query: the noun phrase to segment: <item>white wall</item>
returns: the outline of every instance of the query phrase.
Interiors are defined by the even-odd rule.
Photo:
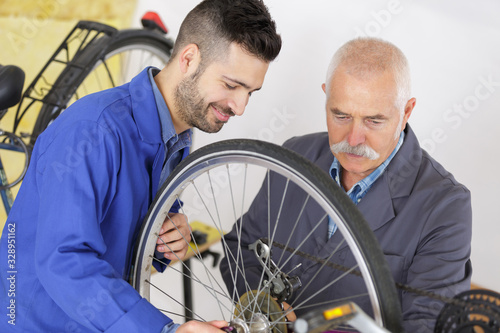
[[[500,180],[496,173],[500,160],[494,145],[500,138],[500,60],[500,3],[496,0],[469,1],[463,0],[417,1],[379,0],[351,1],[329,0],[265,0],[276,22],[284,43],[280,56],[270,67],[263,89],[252,96],[244,117],[231,120],[220,133],[213,135],[197,134],[196,147],[218,140],[238,137],[257,138],[279,143],[292,136],[326,129],[324,121],[324,95],[321,88],[328,63],[335,50],[345,42],[361,33],[386,39],[399,46],[409,59],[413,77],[413,94],[418,100],[410,122],[420,141],[429,152],[471,190],[473,201],[473,282],[500,291],[500,218],[496,208],[500,203],[498,191]],[[170,30],[170,35],[174,38],[186,13],[197,4],[199,0],[140,0],[134,23],[147,10],[157,10]]]

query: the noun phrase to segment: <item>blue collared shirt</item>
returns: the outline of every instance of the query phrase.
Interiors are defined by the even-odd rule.
[[[165,144],[165,156],[158,189],[161,190],[163,184],[172,171],[187,154],[191,143],[191,130],[185,131],[178,135],[175,130],[171,117],[170,112],[162,95],[153,77],[161,70],[151,67],[148,72],[150,81],[151,83],[160,121],[161,129],[162,139]],[[171,322],[162,329],[162,333],[174,333],[180,325]]]
[[[355,184],[347,193],[350,199],[357,205],[379,177],[380,177],[385,170],[392,159],[398,151],[402,145],[404,140],[404,131],[402,131],[399,139],[397,144],[395,148],[387,159],[369,175]],[[341,166],[338,160],[334,157],[332,164],[329,171],[330,176],[332,177],[341,188],[345,190],[340,182]],[[328,239],[335,233],[337,226],[333,220],[329,216],[328,227]]]
[[[152,86],[160,121],[162,138],[165,145],[165,156],[158,189],[160,190],[163,184],[172,171],[187,154],[191,145],[192,130],[187,130],[178,135],[175,130],[169,110],[165,101],[154,79],[154,76],[159,73],[159,69],[151,67],[148,72],[150,81]]]

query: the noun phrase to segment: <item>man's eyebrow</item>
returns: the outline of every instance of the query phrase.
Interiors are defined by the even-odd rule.
[[[337,108],[333,108],[332,107],[331,112],[337,115],[348,115],[348,114],[343,112]]]
[[[222,77],[227,80],[232,82],[245,88],[250,90],[252,88],[245,83],[235,79],[233,79],[227,76],[223,75]],[[252,91],[257,91],[261,89],[261,87],[259,87],[255,89]]]
[[[366,119],[379,119],[384,120],[382,119],[387,119],[387,116],[379,113],[374,115],[363,117]],[[341,116],[349,116],[351,115],[342,111],[337,108],[332,108],[331,111],[333,114]]]
[[[385,115],[381,114],[377,114],[372,116],[368,116],[365,118],[370,119],[387,119],[387,117]]]

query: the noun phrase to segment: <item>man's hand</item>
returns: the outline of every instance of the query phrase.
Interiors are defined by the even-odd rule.
[[[184,258],[188,249],[188,244],[191,239],[190,233],[191,229],[188,223],[188,220],[186,215],[178,213],[169,213],[162,226],[160,232],[160,236],[157,241],[157,251],[164,253],[164,257],[171,260],[176,260]]]
[[[282,302],[283,308],[283,310],[287,313],[286,316],[288,320],[288,321],[292,322],[296,320],[297,319],[296,315],[293,310],[293,309],[288,303],[284,302]]]
[[[203,323],[205,322],[190,321],[180,326],[179,326],[176,332],[179,333],[201,333],[199,332],[208,333],[217,333],[224,332],[219,329],[228,326],[228,323],[225,321],[214,321]]]

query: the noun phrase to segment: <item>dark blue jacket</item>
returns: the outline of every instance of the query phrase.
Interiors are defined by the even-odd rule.
[[[470,288],[471,270],[470,262],[472,213],[470,192],[420,147],[417,138],[407,124],[404,143],[384,172],[357,206],[373,231],[384,253],[396,282],[450,297]],[[327,236],[328,222],[323,217],[324,212],[313,205],[306,206],[305,213],[300,213],[306,196],[300,191],[294,191],[283,177],[273,177],[272,172],[270,189],[264,184],[243,220],[242,244],[249,244],[262,237],[268,237],[267,219],[274,221],[279,212],[279,223],[274,240],[282,244],[286,244],[298,216],[302,216],[289,245],[295,249],[323,218],[324,222],[317,228],[299,250],[326,259],[334,250],[338,251],[331,261],[350,267],[355,265],[354,258],[341,234],[337,231],[330,240]],[[441,301],[399,290],[399,294],[406,332],[432,332],[435,321],[443,305]],[[297,152],[310,160],[327,173],[334,159],[329,147],[328,133],[311,134],[290,139],[284,146]],[[295,256],[283,269],[284,273],[290,271],[300,263],[300,267],[294,270],[292,275],[298,275],[304,285],[313,282],[302,296],[303,301],[344,272],[327,269],[315,276],[320,264]],[[365,288],[359,283],[360,279],[354,276],[347,276],[313,298],[310,303],[317,304],[365,293]],[[248,282],[253,289],[260,279],[261,273],[251,272],[255,267],[262,271],[261,265],[256,263],[255,254],[245,251],[244,255]],[[225,238],[236,255],[237,249],[236,232],[234,228]],[[373,312],[367,299],[359,297],[353,300],[367,313]],[[222,260],[221,267],[226,283],[230,284],[227,264],[227,260]],[[267,200],[269,190],[275,199],[269,214]],[[285,185],[289,194],[280,210],[281,197],[285,191]],[[274,247],[273,258],[278,263],[281,252]],[[295,311],[300,316],[312,308],[306,307]],[[288,302],[293,306],[302,302],[294,298]],[[245,292],[245,286],[240,284],[239,289]],[[253,269],[250,261],[254,262]]]

